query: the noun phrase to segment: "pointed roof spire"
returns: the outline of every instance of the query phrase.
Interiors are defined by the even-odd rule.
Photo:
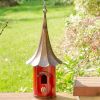
[[[44,7],[43,11],[44,15],[43,22],[42,33],[40,41],[39,46],[35,54],[31,59],[26,62],[27,64],[31,64],[33,66],[39,66],[37,65],[44,67],[46,67],[50,65],[55,66],[60,63],[62,62],[54,55],[50,42],[48,32],[47,24],[46,13],[47,13],[46,4],[44,0]]]

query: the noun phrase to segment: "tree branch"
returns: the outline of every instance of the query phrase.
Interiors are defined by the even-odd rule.
[[[7,26],[8,26],[8,22],[7,21],[4,27],[3,27],[0,33],[1,36],[2,34]]]

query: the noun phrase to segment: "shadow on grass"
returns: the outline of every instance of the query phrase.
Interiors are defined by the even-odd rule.
[[[4,7],[4,8],[0,8],[0,15],[1,17],[6,15],[10,13],[17,13],[17,12],[29,12],[30,11],[30,12],[34,12],[35,13],[41,12],[43,8],[43,6],[42,3],[40,2],[40,0],[37,0],[37,1],[35,0],[30,3],[25,3],[25,4],[22,4],[18,6],[15,6],[15,7]],[[58,11],[61,10],[61,7],[63,10],[64,8],[68,8],[68,10],[71,10],[70,8],[71,8],[71,6],[54,6],[49,4],[49,2],[47,6],[48,7],[48,9],[53,10],[53,11]],[[72,10],[73,10],[73,9]]]
[[[26,5],[22,5],[14,7],[0,8],[0,16],[5,16],[7,14],[12,13],[23,12],[26,11],[24,12],[31,11],[37,11],[41,10],[41,6],[35,6],[37,7]]]

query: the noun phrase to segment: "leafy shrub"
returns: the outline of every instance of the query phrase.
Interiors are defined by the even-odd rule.
[[[52,1],[54,5],[68,5],[73,3],[73,0],[56,0]]]
[[[75,5],[75,6],[77,13],[84,14],[88,14],[98,16],[100,16],[100,0],[74,0],[75,2],[74,1]]]
[[[78,61],[80,61],[78,59],[74,59],[67,55],[65,57],[65,63],[59,66],[57,66],[57,91],[67,92],[71,93],[73,89],[74,79],[75,81],[75,76],[79,75],[80,76],[84,75],[84,69],[82,68],[78,68],[80,67],[76,65],[78,65]]]
[[[71,92],[73,87],[73,83],[76,76],[99,76],[100,74],[100,67],[99,69],[100,63],[100,17],[89,17],[83,18],[79,16],[70,16],[66,21],[66,31],[65,40],[63,44],[64,49],[65,53],[65,57],[64,61],[65,61],[64,65],[60,66],[58,66],[57,73],[57,86],[60,85],[59,89],[57,88],[58,90],[60,89],[66,92],[67,91]],[[62,85],[60,86],[61,85],[59,84],[64,84]]]
[[[18,5],[18,4],[17,0],[0,0],[0,7],[5,7],[14,6]]]
[[[75,5],[77,13],[75,16],[72,15],[66,19],[66,33],[65,37],[64,42],[62,45],[63,49],[64,47],[65,55],[64,60],[64,64],[57,67],[57,91],[70,92],[72,92],[73,88],[74,79],[78,76],[100,76],[100,67],[99,69],[100,63],[100,17],[94,17],[90,15],[99,16],[100,14],[100,10],[99,5],[100,5],[99,1],[95,0],[75,0]],[[58,6],[60,0],[58,0],[57,4]],[[82,15],[84,16],[79,16]]]

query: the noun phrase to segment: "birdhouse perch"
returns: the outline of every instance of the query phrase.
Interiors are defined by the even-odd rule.
[[[27,61],[27,64],[31,64],[33,67],[33,79],[34,95],[37,97],[55,97],[56,95],[56,66],[57,64],[61,64],[61,61],[54,55],[50,42],[48,33],[47,22],[46,15],[47,11],[45,1],[44,4],[43,14],[44,14],[43,20],[43,24],[41,37],[40,41],[39,46],[35,54],[31,59]]]

